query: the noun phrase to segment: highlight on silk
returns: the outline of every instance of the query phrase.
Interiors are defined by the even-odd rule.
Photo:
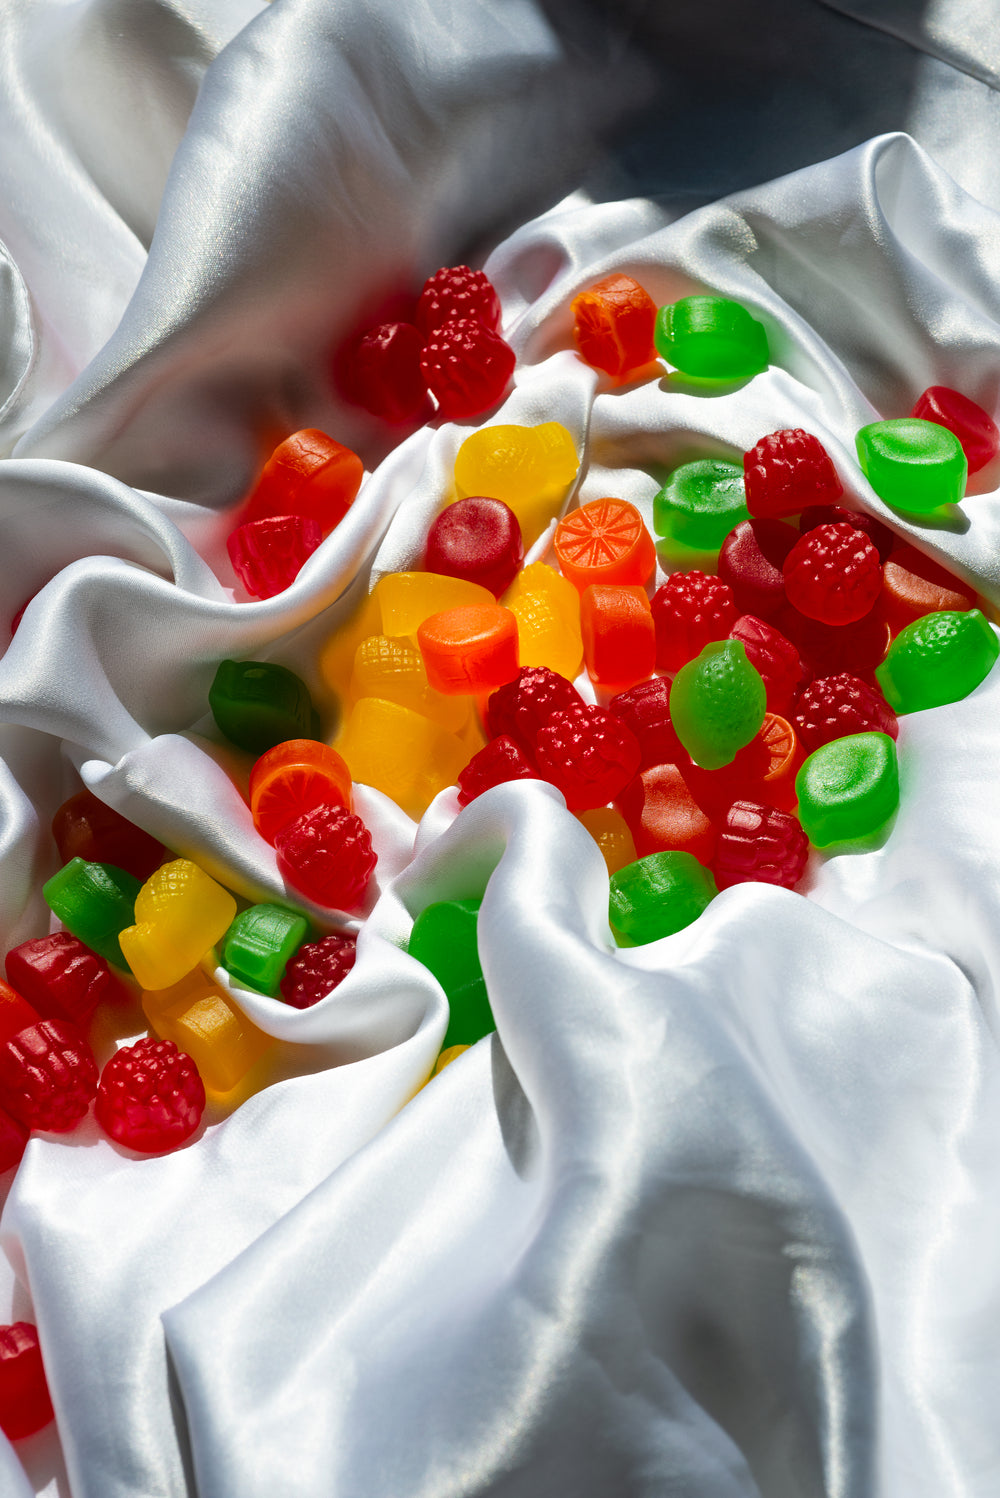
[[[21,1498],[634,1495],[638,1498],[987,1498],[1000,1470],[995,1417],[1000,1013],[1000,731],[1000,333],[989,253],[998,201],[947,128],[953,90],[966,90],[983,151],[994,144],[993,76],[941,4],[902,24],[880,3],[783,21],[790,47],[759,50],[740,5],[720,0],[685,32],[688,46],[733,28],[718,65],[750,79],[746,144],[661,162],[678,26],[517,5],[398,14],[377,0],[340,7],[205,0],[196,8],[16,0],[0,29],[10,42],[0,233],[6,324],[0,328],[0,589],[9,631],[0,660],[0,924],[0,1494]],[[848,126],[836,90],[861,66],[884,78],[892,134],[872,103]],[[801,160],[781,158],[763,101],[771,89],[802,125]],[[828,78],[791,56],[799,29],[828,51]],[[139,76],[154,107],[128,132]],[[539,160],[515,171],[529,125]]]

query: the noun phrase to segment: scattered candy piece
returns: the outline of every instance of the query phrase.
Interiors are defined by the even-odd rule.
[[[609,497],[592,501],[569,513],[556,527],[553,547],[562,572],[581,592],[590,584],[599,583],[645,586],[655,570],[656,558],[654,543],[637,508],[625,500]]]
[[[587,363],[617,379],[622,379],[653,361],[657,355],[653,339],[657,312],[656,305],[642,287],[630,276],[618,272],[608,276],[577,295],[570,304],[574,319],[574,341],[581,356]]]
[[[467,436],[459,449],[453,470],[458,496],[490,495],[506,502],[519,520],[525,547],[530,547],[559,511],[580,464],[570,432],[559,422],[547,422],[537,426],[501,425],[483,427]]]
[[[842,495],[843,487],[832,461],[818,438],[802,429],[779,430],[762,438],[745,454],[744,463],[747,508],[753,517],[778,519],[797,514],[810,506],[832,504]]]
[[[292,1007],[300,1009],[311,1007],[325,997],[338,986],[353,968],[356,960],[356,938],[352,935],[331,934],[317,941],[305,943],[289,961],[280,984],[281,998]]]
[[[580,596],[578,590],[553,568],[539,561],[523,569],[503,595],[501,601],[516,617],[518,626],[519,656],[523,667],[548,667],[570,680],[574,679],[580,669],[583,650],[580,623]]]
[[[506,735],[519,745],[528,759],[533,760],[538,733],[550,720],[555,712],[578,705],[582,700],[572,683],[547,667],[521,668],[517,676],[492,693],[487,704],[487,726],[491,737]]]
[[[577,818],[597,843],[607,866],[609,876],[636,859],[635,843],[628,825],[620,811],[612,807],[598,807],[577,814]]]
[[[769,621],[786,605],[783,565],[788,554],[799,538],[795,528],[781,521],[765,519],[742,522],[726,537],[720,550],[718,568],[718,578],[730,587],[738,610]]]
[[[895,638],[884,661],[876,671],[876,678],[888,702],[899,715],[958,701],[973,691],[990,672],[1000,651],[996,633],[978,608],[962,612],[943,611],[924,616],[902,630]]]
[[[23,942],[8,952],[6,960],[7,977],[16,991],[44,1017],[66,1019],[80,1026],[86,1025],[98,1003],[110,990],[111,977],[107,964],[68,930]]]
[[[473,319],[495,333],[499,331],[501,316],[500,301],[495,289],[482,270],[473,270],[465,264],[453,267],[443,267],[427,279],[421,292],[415,315],[416,324],[425,336],[455,319]]]
[[[198,968],[169,988],[142,994],[142,1006],[151,1028],[160,1039],[173,1041],[180,1051],[190,1056],[206,1088],[216,1093],[227,1094],[243,1080],[247,1073],[273,1046],[273,1040],[249,1021],[236,1004]]]
[[[165,849],[161,843],[102,801],[88,789],[82,789],[57,808],[52,821],[52,831],[62,863],[66,863],[77,857],[85,861],[112,865],[144,881],[164,859]]]
[[[431,688],[446,694],[478,694],[491,691],[516,676],[519,668],[517,623],[515,615],[501,605],[492,601],[488,604],[450,609],[433,615],[418,626],[417,639]]]
[[[799,531],[803,535],[821,525],[828,524],[847,523],[864,532],[878,551],[880,561],[884,564],[894,547],[898,545],[897,538],[890,528],[874,517],[862,512],[852,511],[836,504],[809,505],[799,516]]]
[[[795,816],[769,805],[739,800],[730,809],[719,837],[714,864],[715,877],[720,890],[742,882],[763,882],[793,890],[804,873],[808,856],[808,840]]]
[[[923,392],[912,409],[911,416],[941,425],[953,433],[959,441],[965,454],[970,474],[976,473],[995,457],[1000,449],[1000,430],[987,412],[968,397],[948,387],[932,386]]]
[[[319,719],[305,683],[289,669],[272,662],[224,660],[220,663],[208,695],[209,704],[218,728],[232,743],[258,756],[278,743],[291,738],[319,737]]]
[[[337,742],[339,751],[350,768],[353,781],[371,786],[389,796],[410,816],[420,817],[438,792],[453,784],[470,757],[470,750],[457,736],[430,719],[399,704],[376,698],[362,698],[354,705]]]
[[[608,707],[635,735],[639,743],[641,752],[640,769],[644,770],[658,764],[676,762],[677,755],[685,753],[673,728],[669,713],[669,699],[670,685],[663,677],[652,677],[647,681],[641,682],[614,697]]]
[[[509,586],[521,567],[524,551],[520,525],[513,511],[502,500],[481,496],[470,496],[448,505],[434,521],[428,534],[424,563],[427,571],[465,579],[487,588],[497,597]]]
[[[54,1414],[42,1360],[37,1329],[29,1323],[19,1322],[0,1327],[0,1427],[10,1440],[20,1440],[40,1430],[54,1418]]]
[[[496,1028],[478,953],[477,926],[480,899],[435,902],[426,907],[415,919],[408,944],[408,952],[430,970],[444,989],[450,1008],[449,1024],[442,1042],[443,1051],[457,1044],[471,1045]]]
[[[654,595],[651,606],[656,636],[656,665],[662,671],[675,672],[701,652],[709,642],[723,639],[735,623],[738,613],[731,589],[719,578],[695,570],[688,572],[674,572]]]
[[[958,438],[945,427],[929,421],[908,417],[872,423],[857,432],[856,445],[860,464],[873,489],[885,503],[905,513],[920,516],[961,500],[965,493],[967,462]]]
[[[133,875],[110,864],[86,861],[76,856],[43,885],[43,896],[53,912],[67,929],[88,947],[119,968],[125,969],[128,965],[119,941],[120,932],[133,924],[135,902],[142,887],[141,881]]]
[[[946,611],[967,611],[976,605],[973,591],[937,562],[911,545],[901,544],[896,546],[884,566],[881,610],[892,632],[896,633],[906,625],[928,613]]]
[[[385,322],[368,330],[356,345],[345,372],[344,387],[348,399],[389,423],[398,424],[414,422],[430,414],[428,384],[421,365],[425,338],[418,328],[408,322]]]
[[[471,758],[458,777],[458,798],[460,806],[465,806],[489,789],[512,780],[540,778],[532,760],[527,757],[518,743],[505,734],[492,739]]]
[[[649,600],[644,588],[621,585],[593,584],[584,589],[581,599],[581,627],[586,668],[593,682],[610,690],[620,690],[650,676],[656,663],[656,632]]]
[[[361,904],[377,861],[370,834],[361,819],[338,805],[320,805],[285,826],[277,835],[274,843],[279,873],[297,890],[318,905],[349,910]]]
[[[883,732],[895,740],[899,734],[896,716],[880,691],[847,672],[815,679],[802,691],[797,700],[793,716],[795,728],[808,750],[813,751],[833,739],[868,731]]]
[[[340,803],[350,812],[352,808],[352,786],[350,770],[342,756],[329,746],[316,740],[296,738],[279,743],[260,756],[251,769],[248,786],[251,811],[256,829],[265,840],[272,844],[278,832],[291,821],[320,804]]]
[[[628,728],[607,710],[581,701],[553,714],[536,738],[535,757],[542,774],[562,792],[571,811],[588,810],[612,801],[638,770],[641,754],[637,740]]]
[[[441,693],[430,686],[422,656],[418,647],[408,639],[376,634],[363,640],[357,647],[349,690],[351,699],[371,697],[399,704],[432,721],[452,733],[460,733],[468,724],[471,707],[470,699],[460,695]]]
[[[234,571],[248,594],[259,599],[268,599],[283,591],[294,581],[306,560],[320,545],[322,533],[318,522],[311,518],[293,515],[277,515],[245,523],[232,532],[227,539],[227,549]]]
[[[741,641],[745,648],[748,660],[760,674],[765,685],[768,711],[783,714],[789,710],[794,694],[803,681],[805,670],[796,645],[774,626],[749,614],[742,614],[729,630],[729,637]]]
[[[866,732],[835,740],[820,747],[805,760],[796,779],[799,820],[810,842],[816,848],[826,848],[860,841],[878,835],[898,808],[899,788],[895,743],[884,733]]]
[[[188,973],[223,936],[237,914],[234,896],[191,860],[179,858],[159,868],[141,888],[135,900],[135,924],[120,932],[121,949],[138,983],[148,991],[172,986]]]
[[[447,420],[460,420],[481,415],[499,402],[506,390],[514,371],[516,360],[514,350],[495,332],[472,318],[460,317],[443,323],[429,334],[420,356],[420,368],[427,385],[439,403],[438,415]]]
[[[25,1128],[61,1132],[72,1130],[88,1110],[96,1091],[98,1070],[90,1047],[80,1031],[66,1020],[40,1019],[34,1009],[6,983],[0,982],[0,1107]]]
[[[760,674],[750,665],[741,641],[725,639],[708,644],[696,659],[681,667],[674,680],[670,694],[670,716],[679,739],[697,764],[707,769],[715,769],[730,763],[739,749],[750,743],[762,726],[766,709],[766,693]]]
[[[717,551],[733,527],[749,518],[744,489],[743,473],[739,465],[718,459],[704,459],[685,464],[674,470],[653,501],[653,528],[658,537],[669,538],[698,550]]]
[[[251,906],[237,914],[224,937],[221,956],[223,965],[236,983],[268,995],[274,995],[282,981],[287,963],[309,935],[309,923],[303,916],[274,904],[262,903]]]
[[[206,1101],[204,1085],[192,1058],[178,1049],[172,1041],[147,1037],[120,1049],[107,1061],[100,1078],[95,1111],[98,1124],[117,1142],[142,1153],[162,1153],[178,1147],[195,1132],[200,1122]]]
[[[827,624],[840,626],[856,622],[872,610],[882,589],[882,570],[877,550],[863,533],[850,524],[821,525],[807,532],[791,549],[783,565],[786,595],[790,604],[807,617]]]
[[[637,854],[641,857],[660,850],[671,849],[687,851],[707,866],[714,855],[717,834],[716,827],[697,802],[683,773],[676,764],[665,763],[641,772],[624,789],[615,800],[633,836]]]
[[[357,454],[318,429],[302,429],[284,439],[271,453],[249,498],[242,519],[248,523],[272,516],[297,516],[316,522],[325,536],[343,519],[358,493],[363,477],[363,464]]]
[[[676,933],[696,920],[718,892],[712,874],[689,853],[681,851],[664,851],[652,854],[619,870],[610,879],[609,917],[611,928],[619,945],[642,945]]]
[[[699,295],[687,297],[659,309],[654,332],[655,348],[662,358],[685,374],[700,378],[734,380],[751,376],[766,368],[769,361],[767,337],[763,326],[740,304],[719,296]]]

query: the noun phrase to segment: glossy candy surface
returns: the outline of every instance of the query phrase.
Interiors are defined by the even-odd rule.
[[[783,566],[785,559],[799,538],[798,533],[792,526],[779,520],[763,519],[744,522],[735,527],[726,538],[720,550],[718,568],[718,578],[730,587],[739,612],[752,614],[766,620],[772,620],[786,604]]]
[[[580,620],[580,595],[577,589],[554,569],[541,561],[522,569],[500,600],[515,616],[518,626],[519,656],[522,666],[550,668],[570,680],[576,676],[581,666],[583,650]]]
[[[462,578],[487,588],[497,597],[510,585],[520,568],[524,553],[520,525],[513,511],[502,500],[481,496],[471,496],[458,500],[445,508],[429,528],[425,554],[425,567],[430,572]]]
[[[342,756],[325,743],[310,739],[291,739],[283,742],[266,751],[252,766],[249,781],[250,806],[255,826],[265,840],[272,843],[278,832],[289,822],[320,804],[338,803],[351,811],[352,805],[350,770]]]
[[[470,318],[495,332],[499,331],[501,316],[500,301],[495,289],[483,271],[470,269],[466,264],[453,267],[442,267],[427,279],[422,289],[415,313],[415,322],[425,336],[444,324],[457,318]]]
[[[221,1094],[229,1093],[244,1079],[248,1071],[267,1054],[273,1044],[272,1038],[258,1029],[199,967],[169,988],[142,994],[142,1006],[150,1026],[159,1038],[172,1040],[179,1050],[191,1057],[206,1088]]]
[[[530,547],[558,512],[580,464],[571,433],[559,422],[547,422],[536,426],[500,425],[479,428],[464,440],[456,456],[454,470],[455,485],[459,496],[489,495],[507,503],[518,518],[525,546]]]
[[[140,889],[135,902],[135,924],[120,932],[121,949],[140,986],[150,991],[171,986],[192,970],[225,933],[236,915],[236,902],[231,894],[190,859],[177,859],[157,870]]]
[[[316,807],[282,828],[275,838],[278,870],[291,886],[317,905],[350,910],[362,902],[377,861],[370,834],[361,819],[338,805],[323,805]]]
[[[790,604],[807,617],[829,625],[840,626],[853,623],[870,613],[882,590],[882,571],[877,550],[864,533],[845,523],[819,526],[803,535],[791,549],[783,565],[786,595]]]
[[[685,464],[674,470],[653,500],[653,527],[657,536],[671,538],[693,548],[709,551],[718,549],[730,531],[739,523],[749,518],[744,489],[743,473],[739,465],[719,459],[704,459]]]
[[[331,934],[316,941],[303,944],[288,963],[280,984],[280,997],[292,1007],[302,1009],[311,1007],[338,986],[353,968],[356,960],[356,937],[345,934]]]
[[[55,1132],[68,1132],[76,1126],[88,1110],[97,1087],[97,1067],[89,1044],[76,1026],[64,1020],[35,1018],[22,1024],[23,1013],[13,1019],[5,1002],[3,1019],[6,1032],[0,1046],[0,1106],[27,1130],[40,1129]],[[21,1001],[24,1010],[31,1014],[30,1006]]]
[[[885,698],[897,713],[903,714],[958,701],[975,689],[992,669],[1000,649],[995,631],[977,608],[962,612],[943,611],[924,616],[902,630],[893,641],[885,660],[875,674]]]
[[[715,769],[731,762],[739,749],[750,742],[761,728],[766,710],[766,693],[760,674],[749,664],[744,647],[738,640],[720,640],[707,645],[697,658],[681,668],[674,679],[670,695],[670,714],[677,735],[696,763],[708,769]]]
[[[822,746],[806,759],[796,778],[799,820],[813,847],[824,848],[865,840],[877,835],[897,809],[899,800],[898,770],[894,741],[882,732],[867,732],[838,739]]]
[[[242,519],[247,522],[278,515],[295,515],[315,521],[324,535],[340,523],[358,493],[363,476],[363,464],[357,454],[318,429],[302,429],[283,440],[271,453],[249,498]]]
[[[938,424],[948,429],[958,438],[966,457],[969,474],[976,473],[994,458],[1000,450],[1000,430],[986,411],[964,394],[945,386],[933,386],[925,390],[917,400],[910,414],[914,417]]]
[[[95,1112],[98,1123],[117,1142],[142,1153],[161,1153],[176,1148],[192,1135],[200,1123],[206,1100],[204,1086],[192,1057],[179,1050],[173,1041],[147,1037],[119,1049],[107,1062],[100,1077]]]
[[[501,605],[492,603],[451,609],[431,616],[419,626],[417,636],[430,687],[445,694],[478,694],[490,691],[517,675],[519,667],[517,621],[515,615]]]
[[[425,337],[412,323],[396,321],[381,323],[369,329],[359,341],[347,366],[344,379],[345,392],[350,400],[389,423],[399,424],[412,422],[430,415],[427,381],[421,366]]]
[[[517,742],[505,734],[492,739],[471,758],[458,777],[458,801],[461,806],[465,806],[489,789],[512,780],[540,778],[535,765]]]
[[[732,805],[720,833],[714,859],[714,872],[720,890],[744,882],[761,882],[792,889],[803,876],[808,858],[808,841],[797,819],[789,813],[763,803],[739,800]]]
[[[654,543],[637,508],[625,500],[610,497],[591,501],[568,514],[557,526],[553,545],[562,573],[581,591],[591,584],[598,583],[644,586],[653,574],[656,563]]]
[[[496,1028],[478,953],[477,928],[480,899],[435,902],[426,907],[415,919],[408,942],[408,952],[430,970],[444,989],[450,1007],[450,1018],[442,1044],[443,1050],[459,1044],[471,1045]]]
[[[52,817],[52,832],[63,864],[77,857],[87,862],[110,864],[127,872],[141,881],[146,879],[163,860],[165,853],[164,845],[84,788],[64,802]]]
[[[420,355],[420,368],[427,386],[438,401],[438,415],[446,420],[459,420],[481,415],[498,403],[505,392],[514,372],[516,357],[513,350],[499,334],[473,318],[461,317],[443,323],[428,334]]]
[[[659,309],[654,332],[655,349],[664,360],[686,374],[700,378],[726,380],[746,378],[766,368],[770,358],[764,327],[739,303],[718,296],[702,295],[687,297]]]
[[[689,572],[674,572],[653,596],[651,607],[656,637],[656,665],[661,671],[674,672],[697,655],[710,642],[725,638],[736,621],[738,613],[731,589],[720,579],[696,570]]]
[[[235,572],[247,592],[254,598],[265,599],[278,595],[293,582],[305,561],[320,545],[322,533],[318,522],[310,517],[290,515],[277,515],[244,523],[227,537],[227,550]]]
[[[108,864],[86,861],[76,856],[43,885],[43,896],[54,913],[68,930],[87,946],[118,967],[124,968],[128,965],[119,941],[120,933],[133,923],[135,902],[142,887],[141,881],[132,874]]]
[[[542,774],[564,794],[569,810],[580,811],[604,805],[615,798],[638,770],[641,754],[637,740],[630,730],[607,710],[595,705],[580,702],[553,714],[536,738],[535,757]]]
[[[622,379],[645,366],[657,356],[653,338],[657,311],[655,303],[639,283],[626,274],[616,273],[604,278],[578,294],[570,304],[574,322],[573,337],[580,355],[590,365],[617,379]]]
[[[842,495],[843,487],[832,461],[820,442],[813,434],[798,428],[774,432],[762,438],[745,454],[744,463],[747,508],[753,517],[775,519],[797,514],[810,506],[832,504]]]
[[[860,464],[873,489],[885,503],[905,513],[919,516],[961,501],[965,493],[967,462],[958,438],[945,427],[912,416],[869,424],[857,432],[856,443]]]
[[[44,1369],[36,1327],[26,1322],[18,1322],[0,1327],[0,1426],[10,1440],[19,1440],[40,1430],[52,1420],[54,1414]]]
[[[718,892],[712,874],[690,853],[682,851],[662,851],[647,856],[621,869],[611,877],[609,917],[611,926],[619,945],[642,945],[676,933],[696,920]]]
[[[109,991],[112,979],[106,963],[67,930],[22,943],[8,952],[6,960],[7,977],[16,991],[42,1016],[67,1019],[78,1025],[85,1025],[99,1002]]]
[[[594,584],[585,589],[581,599],[581,624],[586,668],[593,682],[609,690],[621,690],[651,675],[656,661],[656,630],[645,589],[620,585]]]
[[[375,698],[362,698],[356,703],[337,742],[339,751],[350,768],[353,780],[374,787],[393,799],[409,816],[420,817],[436,794],[453,783],[471,755],[468,748],[456,735],[430,719],[399,704]]]
[[[208,695],[209,704],[218,728],[235,745],[257,755],[287,739],[319,736],[319,720],[306,684],[289,669],[273,662],[224,660],[220,663]]]
[[[274,904],[260,903],[249,907],[236,915],[223,940],[221,952],[221,962],[236,983],[269,995],[275,994],[283,978],[287,963],[309,935],[309,923],[302,915]]]

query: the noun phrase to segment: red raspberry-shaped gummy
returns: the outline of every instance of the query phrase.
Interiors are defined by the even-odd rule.
[[[897,542],[897,538],[888,526],[875,518],[864,513],[847,510],[840,505],[811,505],[799,516],[799,531],[803,535],[823,524],[847,523],[864,532],[878,551],[880,561],[884,564]]]
[[[859,620],[871,611],[881,592],[882,569],[877,550],[864,534],[850,524],[821,525],[802,537],[790,551],[783,568],[787,599],[793,606],[808,617],[830,625],[844,625]]]
[[[23,1156],[29,1137],[29,1130],[14,1118],[4,1109],[0,1107],[0,1173],[5,1172],[18,1164]]]
[[[68,1132],[83,1118],[96,1092],[98,1072],[90,1046],[74,1025],[57,1019],[45,1019],[20,1031],[0,1046],[0,1104],[26,1128],[60,1132]]]
[[[533,759],[537,735],[556,711],[575,706],[582,700],[574,686],[564,677],[546,667],[524,667],[511,682],[504,684],[491,694],[487,708],[487,729],[492,739],[504,735],[518,744],[528,759]]]
[[[227,537],[227,549],[234,570],[249,595],[261,599],[270,598],[283,591],[293,582],[305,561],[321,545],[322,531],[317,519],[299,515],[276,515],[247,522],[237,528]]]
[[[429,412],[426,381],[421,370],[423,335],[414,325],[404,322],[386,322],[371,328],[358,343],[346,373],[345,392],[356,403],[390,423],[410,422]]]
[[[729,637],[743,642],[748,660],[760,674],[765,684],[768,711],[786,717],[794,694],[803,681],[805,670],[796,645],[772,625],[749,614],[739,616],[729,632]]]
[[[505,734],[493,739],[472,757],[458,777],[458,801],[463,807],[494,786],[514,780],[538,779],[538,771],[517,742]]]
[[[640,771],[666,763],[687,763],[689,757],[682,747],[671,722],[669,711],[670,684],[665,678],[653,677],[617,695],[608,704],[609,710],[634,733],[640,745],[641,754]]]
[[[764,519],[740,522],[725,539],[719,553],[718,575],[731,589],[739,611],[769,620],[786,605],[783,565],[786,557],[799,538],[793,527],[781,521]]]
[[[29,940],[12,949],[6,959],[7,976],[12,986],[42,1016],[67,1019],[78,1025],[86,1024],[100,999],[108,994],[112,981],[107,963],[66,930],[43,937]]]
[[[25,1321],[0,1327],[0,1426],[10,1440],[22,1439],[41,1429],[52,1420],[54,1415],[43,1365],[37,1328]]]
[[[95,1112],[98,1123],[116,1141],[142,1153],[161,1153],[177,1147],[194,1133],[201,1119],[206,1099],[204,1086],[193,1059],[171,1041],[147,1037],[119,1049],[106,1064],[100,1078]]]
[[[898,721],[895,713],[879,690],[846,671],[836,675],[814,679],[799,695],[792,718],[793,726],[808,749],[812,751],[837,738],[864,732],[882,732],[895,739],[898,735]]]
[[[581,811],[604,806],[618,795],[639,769],[641,751],[635,735],[607,709],[581,702],[554,714],[538,735],[536,743],[536,760],[543,775],[562,792],[571,811]]]
[[[707,644],[725,638],[739,615],[731,589],[718,578],[696,571],[674,573],[654,595],[651,603],[656,635],[656,664],[658,669],[674,673],[698,655]]]
[[[744,457],[744,471],[746,502],[751,515],[758,518],[778,518],[799,513],[809,505],[833,503],[843,492],[842,485],[832,462],[817,437],[801,429],[777,431],[763,438]]]
[[[498,335],[480,323],[469,318],[458,318],[445,323],[429,336],[421,356],[421,369],[427,385],[438,400],[440,416],[451,421],[480,415],[496,404],[503,396],[514,370],[516,359],[513,349]]]
[[[509,585],[521,567],[524,551],[521,527],[514,512],[500,499],[481,496],[469,496],[449,504],[434,521],[429,530],[424,562],[426,571],[460,578],[485,586],[498,597]]]
[[[741,882],[763,882],[792,889],[804,873],[808,856],[808,841],[798,821],[793,815],[763,803],[741,800],[731,805],[717,843],[714,865],[716,881],[720,890]]]
[[[287,965],[280,985],[282,997],[286,1003],[298,1009],[305,1009],[317,1003],[341,983],[353,967],[356,959],[356,937],[349,935],[331,934],[317,941],[304,944]]]
[[[428,335],[448,322],[458,319],[470,319],[495,332],[499,331],[501,315],[500,301],[493,285],[481,270],[473,270],[465,265],[441,268],[425,282],[416,310],[416,323],[424,334]]]
[[[274,843],[280,874],[299,891],[318,905],[350,910],[361,903],[377,861],[370,834],[361,819],[340,805],[323,803],[288,824],[278,832]]]

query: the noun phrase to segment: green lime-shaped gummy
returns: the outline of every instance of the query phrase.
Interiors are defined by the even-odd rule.
[[[993,667],[1000,649],[996,633],[979,609],[964,611],[940,611],[923,616],[901,630],[875,674],[884,696],[898,715],[961,700],[976,688]]]
[[[477,922],[481,900],[438,901],[427,906],[415,919],[408,945],[409,954],[424,964],[435,976],[444,990],[450,1006],[450,1021],[441,1046],[443,1050],[458,1044],[471,1045],[496,1028],[478,955]]]
[[[657,537],[669,537],[690,547],[705,551],[718,551],[729,532],[739,523],[749,518],[745,499],[743,466],[718,459],[704,459],[685,464],[676,469],[653,500],[653,526]]]
[[[687,297],[659,309],[654,330],[654,343],[659,356],[682,372],[695,377],[715,379],[737,379],[750,376],[766,368],[770,359],[765,330],[741,304],[722,297],[702,295]]]
[[[766,708],[766,691],[761,676],[749,662],[742,642],[728,639],[713,642],[706,646],[698,657],[682,666],[674,678],[669,697],[670,719],[682,744],[697,764],[707,769],[717,769],[732,762],[737,752],[752,740],[762,727]]]
[[[896,811],[899,801],[898,767],[894,741],[885,733],[869,732],[842,737],[825,744],[808,757],[800,768],[795,782],[799,820],[812,846],[819,848],[860,841],[875,835]]]
[[[905,513],[924,514],[963,499],[967,476],[967,460],[958,438],[943,426],[914,416],[878,422],[865,426],[856,435],[856,445],[860,464],[873,489],[886,503]]]
[[[611,877],[609,914],[610,924],[619,945],[642,945],[679,931],[693,922],[702,912],[718,892],[712,874],[691,853],[670,850],[655,853],[622,867]]]

